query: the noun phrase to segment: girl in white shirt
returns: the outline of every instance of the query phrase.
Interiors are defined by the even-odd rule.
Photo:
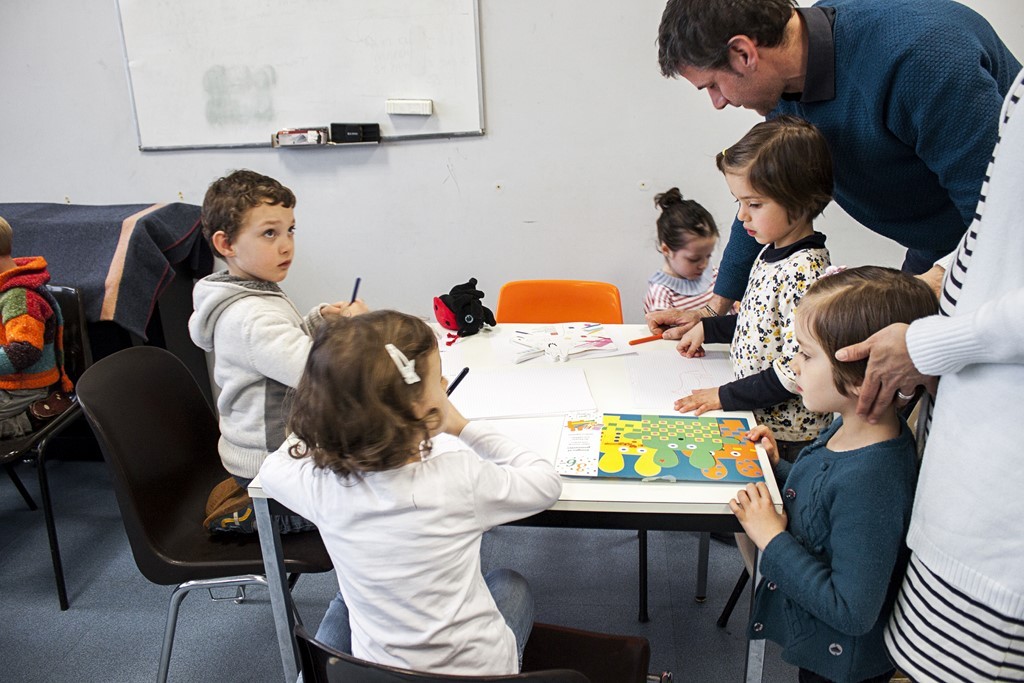
[[[292,405],[289,426],[294,435],[261,466],[260,478],[267,493],[317,525],[336,569],[341,595],[348,606],[352,654],[363,659],[414,670],[458,674],[509,674],[518,672],[524,645],[533,623],[533,600],[524,577],[505,569],[482,575],[480,556],[481,535],[491,527],[531,515],[550,507],[561,493],[561,482],[550,460],[527,450],[480,423],[470,424],[448,401],[435,335],[421,319],[393,311],[380,311],[329,323],[318,334]],[[431,438],[443,432],[459,438],[470,448],[432,455]],[[324,620],[345,618],[344,609],[334,609],[336,599]],[[317,633],[344,632],[344,624],[325,625]]]

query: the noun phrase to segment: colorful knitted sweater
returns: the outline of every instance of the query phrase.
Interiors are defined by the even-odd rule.
[[[72,389],[71,383],[63,373],[63,319],[59,307],[45,285],[50,279],[46,261],[41,257],[15,257],[16,267],[0,274],[0,372],[0,389],[9,390],[45,388],[60,382],[65,392]]]

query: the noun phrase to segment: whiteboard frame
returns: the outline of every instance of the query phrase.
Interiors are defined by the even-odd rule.
[[[234,143],[178,145],[143,145],[141,137],[141,128],[129,61],[128,51],[120,0],[115,0],[115,8],[118,18],[118,25],[125,71],[131,103],[132,119],[135,127],[137,144],[140,151],[147,152],[217,149],[314,149],[356,147],[364,147],[366,144],[337,144],[282,147],[274,148],[269,139],[262,143]],[[473,11],[478,116],[480,127],[473,130],[445,132],[405,134],[381,137],[380,143],[420,140],[477,137],[485,135],[486,128],[484,102],[484,89],[481,53],[481,29],[479,0],[471,0]],[[317,125],[329,125],[329,121]]]

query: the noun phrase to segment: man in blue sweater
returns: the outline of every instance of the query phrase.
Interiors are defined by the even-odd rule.
[[[1021,65],[982,16],[951,0],[822,0],[810,8],[794,8],[794,0],[668,0],[659,31],[659,63],[665,77],[681,76],[709,94],[717,110],[730,105],[752,109],[769,118],[789,113],[815,124],[827,138],[835,164],[835,199],[856,221],[908,248],[903,270],[925,276],[937,290],[942,270],[931,269],[935,260],[953,251],[972,220],[996,134],[996,124],[1002,101]],[[759,247],[736,220],[722,260],[711,307],[721,313],[742,296],[750,269]],[[696,321],[694,313],[667,311],[648,314],[649,326],[669,338],[678,337]]]

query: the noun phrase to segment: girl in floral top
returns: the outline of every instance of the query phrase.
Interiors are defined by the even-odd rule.
[[[756,124],[739,142],[718,154],[716,162],[739,206],[737,214],[748,234],[764,246],[752,269],[737,315],[706,317],[682,337],[677,347],[684,357],[703,356],[702,343],[731,341],[731,354],[736,380],[720,387],[699,389],[675,402],[675,410],[699,415],[710,410],[753,410],[759,423],[767,424],[778,437],[781,457],[792,461],[800,449],[831,423],[832,414],[810,411],[797,398],[795,376],[790,366],[796,350],[792,314],[801,297],[831,263],[823,234],[814,231],[812,222],[831,200],[833,185],[832,161],[826,141],[813,125],[789,115]]]

